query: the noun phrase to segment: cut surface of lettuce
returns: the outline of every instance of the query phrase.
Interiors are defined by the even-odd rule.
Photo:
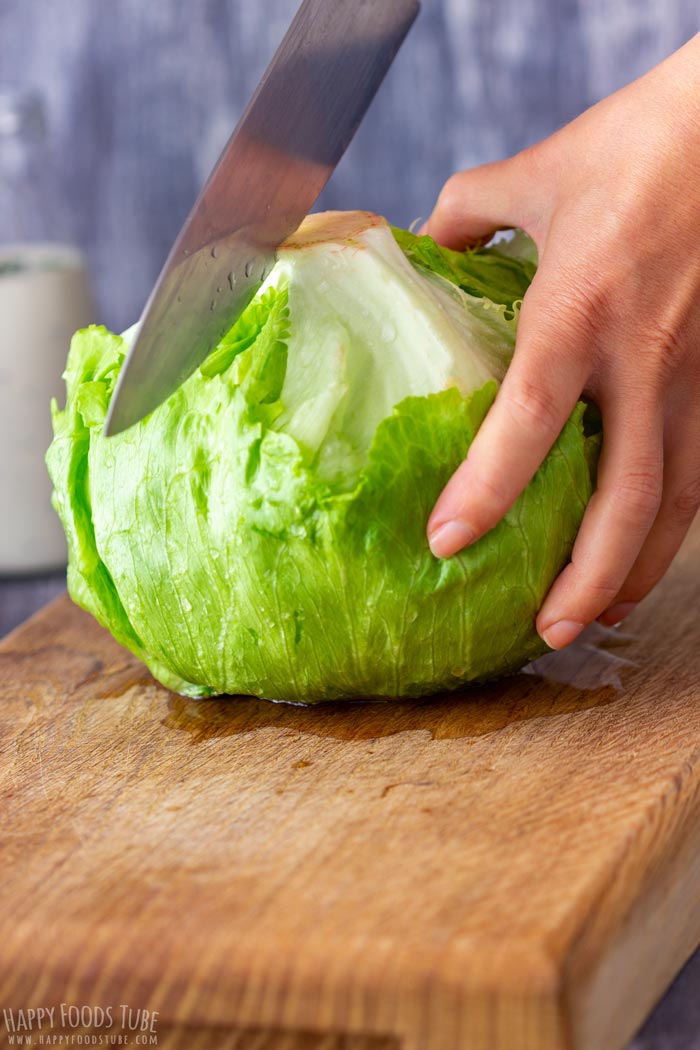
[[[75,334],[67,361],[65,410],[53,405],[54,440],[47,456],[56,505],[69,539],[69,592],[171,689],[190,696],[250,694],[305,703],[340,698],[416,696],[513,671],[544,651],[533,624],[544,595],[567,560],[594,482],[597,439],[584,432],[584,405],[578,405],[539,472],[506,517],[473,547],[446,561],[432,557],[425,535],[426,520],[442,487],[462,460],[494,397],[514,349],[519,303],[535,271],[529,246],[452,253],[363,212],[312,215],[278,253],[278,261],[252,303],[201,367],[167,402],[127,432],[106,440],[101,431],[129,341],[95,326]]]

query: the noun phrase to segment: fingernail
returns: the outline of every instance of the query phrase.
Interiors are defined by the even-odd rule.
[[[423,222],[416,232],[416,236],[422,236],[427,234],[428,228],[428,221]]]
[[[460,520],[452,520],[442,525],[433,533],[429,535],[429,545],[432,552],[436,557],[443,558],[449,557],[470,544],[476,539],[475,529]]]
[[[559,650],[564,648],[574,641],[582,631],[585,625],[578,622],[567,620],[560,620],[549,627],[541,633],[542,638],[549,647],[554,650]]]
[[[632,613],[637,606],[637,602],[623,602],[612,606],[603,613],[597,620],[603,625],[611,627],[616,626]]]

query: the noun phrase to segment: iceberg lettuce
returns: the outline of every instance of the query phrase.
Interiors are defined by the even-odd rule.
[[[534,630],[534,619],[545,594],[567,559],[593,486],[599,436],[588,433],[586,406],[579,403],[540,470],[505,518],[474,546],[446,561],[433,557],[424,532],[432,504],[463,458],[496,393],[513,351],[520,302],[535,271],[533,245],[521,233],[506,247],[451,252],[365,212],[313,214],[278,252],[277,262],[248,308],[200,368],[160,407],[132,429],[109,439],[101,434],[107,410],[131,337],[93,326],[74,335],[68,359],[66,408],[52,407],[55,437],[46,457],[69,547],[69,593],[172,690],[194,697],[231,693],[308,703],[327,699],[417,696],[514,671],[546,649]]]

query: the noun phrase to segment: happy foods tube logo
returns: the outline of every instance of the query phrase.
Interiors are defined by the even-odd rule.
[[[0,1046],[15,1047],[91,1047],[158,1046],[158,1012],[122,1004],[107,1007],[62,1003],[57,1006],[43,1006],[13,1009],[3,1008]]]

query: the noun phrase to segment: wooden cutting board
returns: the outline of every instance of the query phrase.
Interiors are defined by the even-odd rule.
[[[158,1047],[266,1050],[614,1050],[623,1046],[700,939],[700,535],[696,530],[667,580],[629,624],[637,638],[623,653],[639,665],[625,674],[625,691],[582,692],[523,676],[431,702],[335,705],[304,709],[252,700],[191,701],[168,694],[88,616],[61,597],[0,645],[1,799],[0,1007],[16,1009],[57,1004],[126,1005],[158,1012]]]

